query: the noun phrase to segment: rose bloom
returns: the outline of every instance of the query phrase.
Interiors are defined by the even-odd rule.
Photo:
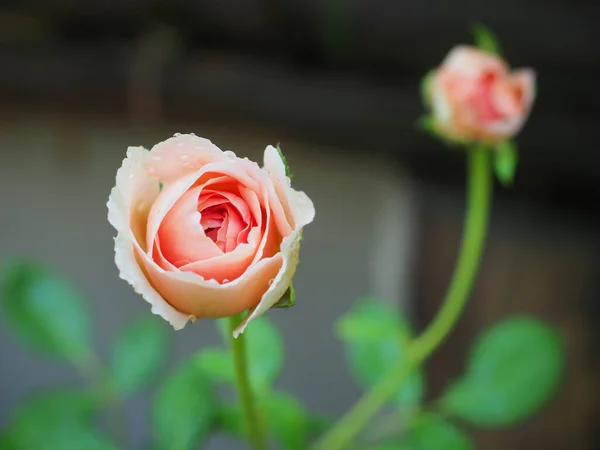
[[[534,97],[535,73],[529,69],[510,71],[507,63],[495,55],[467,46],[458,46],[451,50],[441,65],[435,72],[428,86],[433,113],[438,131],[452,139],[468,141],[496,142],[513,136],[520,131],[531,109]]]
[[[251,320],[261,315],[280,300],[290,285],[297,265],[302,229],[314,219],[315,209],[308,196],[291,188],[285,165],[277,149],[269,145],[264,152],[264,167],[228,151],[222,151],[208,140],[192,135],[176,135],[154,146],[150,152],[142,147],[130,147],[116,178],[116,186],[112,189],[108,202],[108,219],[118,233],[115,239],[115,258],[120,274],[151,305],[153,313],[161,316],[177,330],[183,328],[188,321],[203,318],[220,318],[251,310],[236,332],[236,337]]]

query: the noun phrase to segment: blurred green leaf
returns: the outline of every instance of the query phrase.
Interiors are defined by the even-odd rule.
[[[308,419],[308,427],[309,429],[308,438],[311,442],[322,434],[334,424],[334,419],[328,416],[319,415],[311,414]]]
[[[296,294],[294,286],[291,284],[282,297],[279,301],[272,306],[272,308],[288,308],[294,306],[296,302]]]
[[[214,382],[224,382],[233,384],[235,381],[235,374],[231,355],[223,349],[214,347],[207,347],[200,351],[195,358],[197,365],[210,380]]]
[[[283,366],[284,356],[283,338],[274,323],[264,315],[252,322],[243,335],[246,340],[246,350],[249,373],[253,389],[260,390],[267,388],[277,379]],[[207,368],[210,375],[223,381],[234,382],[233,365],[230,354],[225,351],[221,352],[217,349],[211,349],[208,356],[199,356],[203,368]],[[226,320],[220,320],[217,325],[224,340],[230,345],[231,336],[228,325]],[[212,369],[207,367],[211,362],[215,365]],[[207,353],[205,349],[201,354]]]
[[[71,284],[62,279],[40,264],[26,261],[15,261],[6,266],[1,286],[2,297],[5,314],[11,327],[17,336],[33,348],[50,355],[62,357],[83,365],[91,359],[91,343],[90,320],[82,297]]]
[[[280,444],[280,448],[284,450],[306,450],[311,424],[308,414],[302,404],[290,394],[272,391],[264,391],[256,398],[257,406],[268,430],[268,435],[273,438]],[[219,427],[228,434],[238,437],[246,435],[244,420],[241,409],[238,404],[234,405],[224,405],[219,408]]]
[[[560,337],[552,327],[534,318],[522,317],[514,317],[503,321],[490,328],[479,337],[472,350],[465,375],[451,386],[441,398],[440,405],[444,411],[481,427],[502,427],[519,423],[528,418],[541,409],[558,389],[565,367],[565,353]]]
[[[518,152],[516,146],[513,141],[505,140],[498,144],[495,149],[491,149],[494,151],[494,165],[496,176],[503,186],[510,187],[513,183],[514,178],[518,161]]]
[[[467,436],[456,427],[443,419],[425,415],[421,415],[411,423],[404,440],[404,445],[413,450],[430,450],[434,449],[445,450],[472,450],[474,448]]]
[[[2,449],[21,450],[113,450],[117,448],[114,444],[91,425],[92,414],[100,407],[96,398],[88,392],[80,389],[67,389],[61,388],[40,393],[27,398],[17,406],[8,425],[3,432],[3,444]]]
[[[432,93],[431,91],[432,87],[432,83],[434,79],[435,75],[435,70],[431,70],[421,78],[420,89],[421,97],[423,104],[427,107],[431,107],[432,103]]]
[[[369,447],[369,450],[473,450],[474,448],[468,437],[459,429],[450,423],[441,418],[423,414],[416,417],[407,424],[407,428],[402,437],[398,438],[396,442],[391,441],[382,443]]]
[[[127,326],[117,338],[111,356],[111,374],[114,385],[119,393],[126,395],[144,387],[156,373],[167,358],[169,335],[165,322],[153,315],[144,315]]]
[[[498,56],[502,56],[502,51],[498,40],[494,33],[488,28],[481,24],[476,24],[473,28],[473,32],[475,44],[479,49]]]
[[[369,299],[363,299],[356,303],[350,311],[339,319],[336,324],[337,336],[345,342],[345,349],[351,371],[361,386],[368,388],[372,386],[393,366],[407,358],[408,345],[411,335],[408,323],[399,313],[380,301]],[[421,402],[424,392],[423,372],[418,368],[409,377],[396,394],[393,401],[396,406],[409,407],[416,406]]]
[[[195,359],[191,358],[173,372],[156,394],[154,401],[153,414],[153,424],[154,442],[157,449],[182,450],[197,448],[199,443],[207,437],[217,413],[217,406],[214,395],[213,387],[197,364]]]
[[[229,435],[236,437],[242,437],[245,435],[243,414],[242,414],[240,406],[237,404],[221,404],[217,411],[217,423],[218,429]]]
[[[309,432],[309,417],[303,405],[295,398],[291,395],[280,392],[270,392],[270,394],[259,400],[259,406],[264,412],[269,432],[280,444],[282,449],[287,450],[305,450],[307,447],[307,439]]]

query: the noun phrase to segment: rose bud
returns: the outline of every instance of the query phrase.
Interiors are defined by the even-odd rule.
[[[520,131],[531,109],[534,97],[535,83],[535,73],[529,69],[522,69],[511,72],[506,62],[499,57],[473,47],[461,45],[451,50],[439,68],[426,79],[426,96],[433,113],[435,131],[450,140],[462,142],[477,141],[487,143],[493,143],[510,138]]]
[[[121,276],[150,304],[153,312],[166,320],[178,331],[190,320],[225,317],[251,310],[234,335],[241,333],[249,322],[269,309],[282,297],[290,285],[297,266],[302,228],[314,220],[315,210],[312,202],[306,194],[291,188],[284,161],[276,148],[269,146],[264,150],[264,168],[246,158],[240,158],[230,151],[224,152],[208,140],[192,135],[177,135],[156,145],[149,151],[141,147],[130,147],[116,177],[116,185],[112,190],[107,204],[109,221],[118,233],[115,239],[115,260]]]

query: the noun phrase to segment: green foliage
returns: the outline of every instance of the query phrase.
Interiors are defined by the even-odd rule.
[[[284,165],[285,169],[286,177],[287,175],[290,179],[292,176],[292,174],[286,158],[282,151],[280,145],[279,147],[279,144],[275,147]]]
[[[305,450],[307,447],[307,439],[309,432],[309,417],[303,405],[291,395],[283,393],[272,393],[262,398],[258,405],[264,412],[268,428],[276,440],[280,443],[283,450]]]
[[[128,325],[117,338],[111,354],[111,364],[110,368],[113,384],[120,394],[126,395],[138,390],[145,386],[157,372],[166,359],[169,341],[168,331],[164,321],[153,315],[145,315]]]
[[[296,293],[293,284],[291,284],[282,297],[279,301],[272,306],[272,308],[288,308],[294,306],[296,302]]]
[[[497,177],[504,187],[510,187],[513,183],[518,161],[518,153],[517,148],[514,142],[509,140],[505,140],[498,144],[495,149],[494,156],[494,168]]]
[[[428,108],[432,106],[432,94],[431,90],[432,88],[432,84],[436,71],[432,70],[422,77],[420,85],[420,92],[422,101],[424,105]]]
[[[473,32],[475,44],[479,49],[498,56],[502,56],[501,48],[497,38],[491,30],[481,24],[476,24],[473,28]]]
[[[338,320],[336,324],[336,330],[338,337],[344,341],[346,354],[348,359],[351,371],[361,386],[368,388],[375,384],[391,367],[408,358],[408,345],[411,335],[408,323],[401,315],[380,301],[368,299],[364,299],[356,303],[352,309]],[[416,406],[421,402],[424,391],[423,372],[418,368],[408,378],[394,397],[393,401],[396,406]]]
[[[39,264],[27,261],[15,261],[7,265],[4,271],[1,290],[5,315],[14,333],[31,347],[48,355],[61,357],[78,364],[84,364],[91,359],[91,343],[90,320],[83,298],[70,284]]]
[[[269,436],[275,439],[283,450],[306,450],[312,422],[303,405],[291,395],[280,392],[270,391],[262,393],[256,400],[262,419],[267,427]],[[228,434],[239,437],[245,437],[244,420],[240,405],[224,405],[220,407],[218,420],[219,428]]]
[[[565,355],[561,340],[556,330],[536,319],[525,317],[515,317],[503,321],[493,326],[479,337],[472,350],[466,372],[463,377],[454,383],[441,398],[440,405],[444,411],[480,427],[501,427],[517,424],[528,418],[538,411],[547,403],[559,386],[565,366]]]
[[[235,374],[231,355],[221,348],[213,347],[207,347],[200,351],[195,358],[198,367],[212,382],[222,382],[231,384],[235,384]]]
[[[403,444],[408,448],[412,450],[431,450],[435,449],[444,450],[472,450],[474,448],[467,436],[454,426],[448,422],[440,418],[436,418],[428,415],[420,415],[411,424],[405,436]]]
[[[153,426],[155,449],[161,449],[184,450],[196,448],[208,435],[215,418],[217,407],[212,385],[197,365],[195,359],[190,359],[174,371],[160,388],[155,397],[153,408]]]
[[[267,317],[263,316],[252,322],[252,326],[247,328],[243,335],[246,340],[246,353],[250,379],[253,389],[261,391],[269,387],[278,377],[283,366],[284,358],[284,352],[282,336],[274,324]],[[235,381],[233,362],[231,356],[226,350],[213,347],[209,347],[201,351],[196,358],[199,366],[212,381],[231,383]],[[225,339],[231,339],[227,326],[227,320],[220,320],[219,325],[222,334]]]
[[[3,435],[0,439],[2,443],[2,449],[19,450],[113,450],[117,448],[109,439],[91,425],[92,416],[99,406],[96,398],[86,391],[79,389],[67,389],[61,388],[39,393],[26,399],[17,406],[8,425],[3,431]]]

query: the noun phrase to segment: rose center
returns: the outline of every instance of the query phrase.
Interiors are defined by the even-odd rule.
[[[201,211],[201,218],[200,223],[204,230],[206,236],[210,238],[222,251],[227,252],[227,243],[225,237],[226,235],[229,216],[228,210],[221,205],[216,205],[207,208]]]

